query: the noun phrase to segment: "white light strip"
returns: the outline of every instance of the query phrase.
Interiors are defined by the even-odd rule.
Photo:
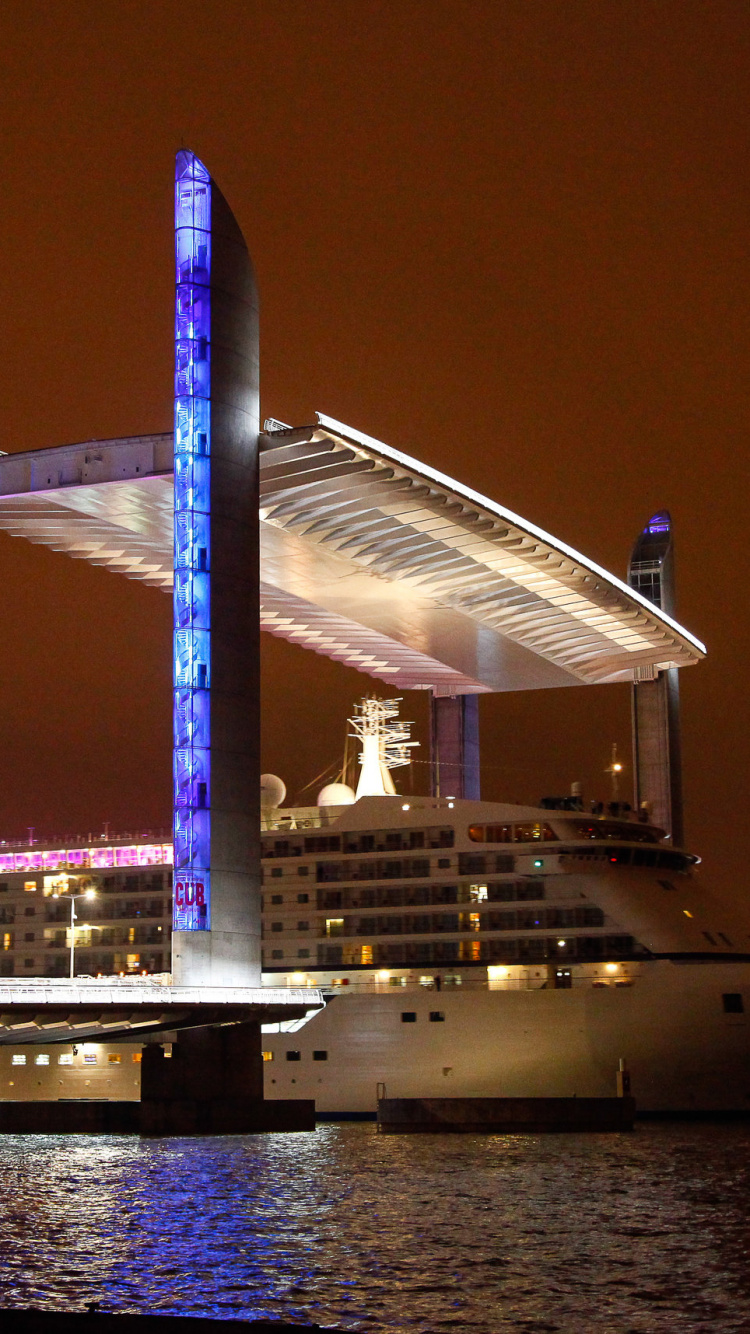
[[[705,645],[696,637],[634,589],[566,544],[525,519],[459,482],[381,442],[322,413],[316,412],[317,421],[323,429],[331,431],[349,441],[361,444],[366,449],[377,452],[406,469],[435,483],[443,489],[460,496],[533,535],[625,594],[630,600],[640,603],[655,619],[662,622],[690,643],[704,656],[707,652]]]

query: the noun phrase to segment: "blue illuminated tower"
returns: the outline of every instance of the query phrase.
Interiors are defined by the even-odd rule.
[[[253,269],[242,234],[224,198],[202,163],[190,151],[177,154],[175,186],[176,293],[175,348],[174,525],[174,852],[173,971],[175,983],[195,985],[258,985],[260,978],[259,764],[258,301]]]

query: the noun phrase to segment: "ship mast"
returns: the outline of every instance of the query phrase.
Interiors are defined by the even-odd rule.
[[[360,774],[355,797],[393,795],[396,791],[390,770],[410,764],[410,750],[419,743],[410,739],[410,723],[398,718],[400,699],[384,700],[369,696],[355,706],[354,716],[348,720],[353,730],[351,734],[360,741]]]

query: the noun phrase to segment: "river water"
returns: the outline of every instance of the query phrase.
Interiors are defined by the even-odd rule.
[[[631,1136],[382,1136],[371,1123],[324,1125],[314,1134],[148,1140],[125,1136],[1,1136],[0,1144],[0,1305],[69,1309],[97,1300],[106,1310],[300,1320],[364,1331],[468,1331],[479,1334],[513,1331],[637,1334],[750,1331],[750,1126],[641,1124]]]

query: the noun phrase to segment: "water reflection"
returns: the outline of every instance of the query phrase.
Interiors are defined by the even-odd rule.
[[[371,1125],[336,1125],[309,1135],[142,1141],[132,1137],[0,1137],[0,1255],[2,1259],[2,1305],[62,1308],[98,1299],[106,1309],[256,1318],[263,1315],[383,1331],[596,1331],[639,1334],[680,1331],[747,1331],[750,1327],[750,1285],[747,1272],[750,1129],[733,1126],[644,1126],[631,1136],[467,1137],[378,1137]]]

